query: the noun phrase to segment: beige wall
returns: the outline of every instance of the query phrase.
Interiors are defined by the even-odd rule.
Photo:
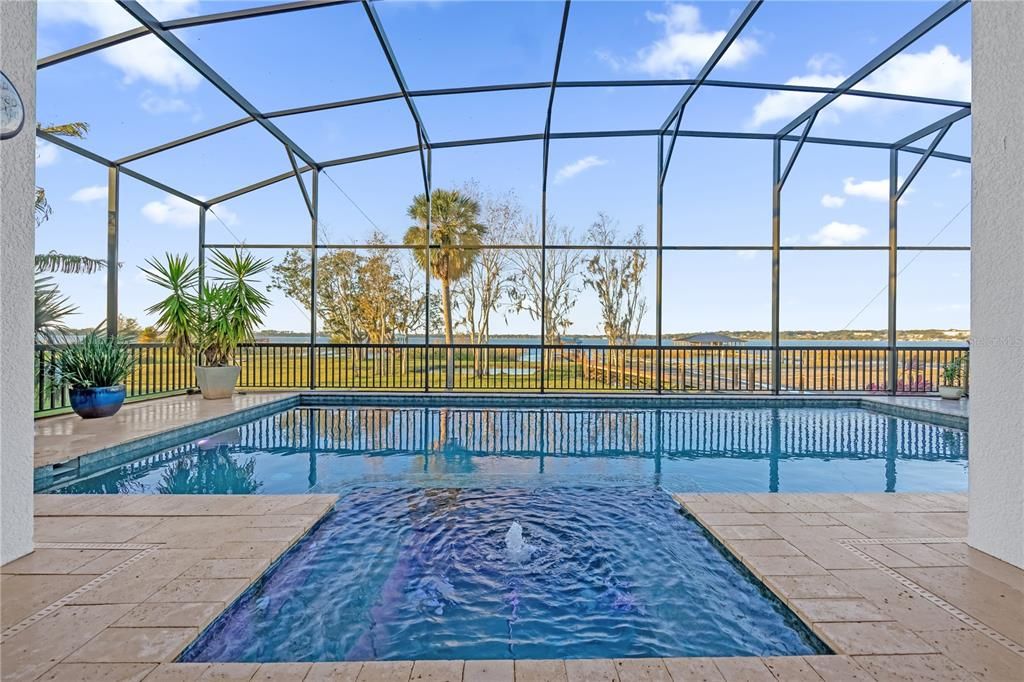
[[[1024,568],[1024,74],[1024,2],[981,0],[973,3],[972,209],[970,469],[969,540],[971,546]]]
[[[33,437],[32,394],[33,332],[32,259],[34,248],[33,204],[35,172],[35,106],[36,1],[0,1],[0,67],[19,91],[26,107],[26,120],[22,132],[12,139],[0,141],[0,299],[0,564],[32,551],[32,495]]]

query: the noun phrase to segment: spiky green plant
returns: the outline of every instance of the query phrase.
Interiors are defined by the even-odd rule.
[[[150,259],[146,261],[149,268],[140,268],[149,281],[169,291],[168,296],[147,309],[148,313],[158,315],[156,326],[165,337],[166,342],[183,355],[190,353],[193,347],[193,335],[196,323],[197,304],[199,273],[188,256],[166,253],[164,260]]]
[[[96,331],[87,335],[77,342],[69,345],[60,352],[55,363],[57,379],[62,386],[77,388],[104,387],[120,385],[134,370],[136,361],[125,341],[116,337],[109,337]]]
[[[958,356],[942,366],[942,377],[944,386],[953,387],[960,387],[963,373],[963,356]]]
[[[231,255],[213,250],[209,263],[212,269],[211,283],[200,289],[198,271],[187,256],[166,254],[164,261],[148,260],[149,269],[142,268],[148,280],[168,290],[168,296],[146,310],[158,316],[156,327],[181,354],[198,353],[204,366],[224,366],[232,363],[235,350],[239,344],[251,342],[270,305],[269,299],[253,285],[255,278],[269,268],[272,259],[256,259],[248,252],[236,249]]]

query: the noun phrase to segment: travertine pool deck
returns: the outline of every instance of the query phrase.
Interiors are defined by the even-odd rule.
[[[214,618],[335,505],[336,495],[254,496],[39,496],[35,497],[35,551],[0,568],[0,674],[3,680],[34,680],[141,679],[161,662],[173,660]]]
[[[1024,680],[1024,571],[967,547],[967,496],[958,494],[693,494],[675,494],[677,501],[837,652],[851,656],[853,662],[878,679],[923,680]]]
[[[35,423],[34,446],[34,468],[66,462],[78,457],[145,438],[200,422],[227,416],[255,407],[286,401],[298,394],[282,392],[265,392],[261,393],[236,394],[229,399],[205,400],[200,395],[181,395],[126,404],[113,417],[85,420],[74,414],[66,414],[38,419]]]
[[[212,679],[347,680],[351,682],[468,681],[711,681],[985,680],[1024,680],[1024,572],[965,546],[966,498],[962,495],[918,494],[680,494],[675,498],[840,654],[798,657],[521,661],[427,661],[356,663],[185,664],[172,662],[191,640],[334,504],[335,496],[36,496],[36,552],[3,567],[0,579],[0,613],[3,627],[0,668],[4,680],[183,680]]]

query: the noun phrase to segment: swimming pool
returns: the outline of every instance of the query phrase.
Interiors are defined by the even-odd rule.
[[[827,653],[827,649],[779,602],[712,544],[696,522],[680,513],[666,493],[649,487],[435,488],[359,487],[340,498],[336,510],[184,653],[184,661],[303,661],[781,655]]]
[[[661,487],[669,491],[750,492],[953,492],[967,489],[967,434],[963,430],[885,415],[854,407],[745,408],[563,409],[548,407],[393,407],[369,406],[298,407],[139,458],[105,471],[50,487],[49,492],[138,494],[157,493],[283,494],[313,492],[344,492],[354,486],[436,487],[643,486]]]
[[[856,407],[624,407],[623,408],[458,405],[310,405],[291,408],[52,487],[50,493],[247,494],[340,493],[335,509],[206,630],[181,658],[187,661],[291,661],[779,655],[827,653],[825,646],[669,497],[670,491],[814,492],[954,491],[966,488],[967,436],[963,430],[885,415]]]

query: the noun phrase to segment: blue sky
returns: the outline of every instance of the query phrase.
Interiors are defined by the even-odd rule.
[[[180,30],[185,42],[263,111],[396,91],[397,87],[362,8],[354,4]],[[233,104],[154,39],[146,38],[40,71],[38,116],[44,124],[82,119],[92,124],[86,147],[114,158],[243,116]],[[560,2],[380,2],[377,8],[411,89],[550,80],[562,9]],[[939,6],[936,2],[766,2],[711,77],[718,79],[833,86]],[[742,3],[578,2],[572,5],[560,74],[562,80],[683,78],[693,76],[742,7]],[[771,232],[771,146],[768,142],[685,138],[677,146],[665,190],[665,244],[768,246]],[[782,204],[783,243],[797,245],[886,245],[888,151],[806,145],[787,183]],[[558,223],[581,234],[601,210],[619,221],[623,235],[639,225],[650,244],[655,238],[655,138],[556,140],[551,143],[549,209]],[[670,252],[665,255],[665,333],[704,329],[767,329],[770,321],[770,256],[765,251]],[[782,329],[884,328],[887,253],[790,251],[782,255]],[[397,242],[407,227],[405,207],[422,186],[418,158],[412,154],[332,168],[321,181],[321,226],[332,243],[363,241],[377,228]],[[287,156],[269,134],[253,124],[134,163],[130,167],[196,196],[211,197],[288,170]],[[121,180],[121,311],[145,321],[144,309],[160,295],[137,271],[144,258],[164,251],[196,251],[196,211],[152,187],[126,177]],[[47,188],[55,214],[37,233],[38,249],[104,255],[106,168],[43,144],[37,154],[38,183]],[[391,101],[275,120],[279,127],[321,161],[416,143],[415,130],[403,101]],[[956,99],[970,97],[970,8],[966,7],[869,78],[863,87]],[[432,142],[542,132],[547,100],[545,89],[417,99]],[[969,254],[905,251],[900,254],[899,327],[968,327]],[[900,204],[900,245],[968,245],[970,167],[933,158]],[[472,179],[494,192],[515,191],[530,214],[539,214],[541,144],[525,142],[434,151],[434,186],[458,186]],[[658,127],[684,90],[679,87],[561,89],[556,97],[552,126],[555,132]],[[207,225],[210,242],[293,243],[309,240],[309,221],[295,182],[286,182],[220,205]],[[683,125],[687,129],[774,132],[817,98],[813,95],[705,87],[689,105]],[[843,96],[821,114],[814,134],[891,142],[951,112],[946,108]],[[39,53],[41,57],[133,26],[131,18],[110,2],[40,2]],[[59,278],[82,311],[74,323],[88,326],[103,317],[104,277],[97,275]],[[160,20],[250,6],[253,1],[143,0]],[[308,329],[305,312],[276,293],[268,327]],[[578,296],[574,333],[599,333],[600,317],[592,291]],[[969,155],[969,118],[955,125],[939,149]],[[537,333],[536,322],[510,313],[494,332]],[[653,255],[645,290],[654,301]],[[901,174],[913,167],[915,155],[901,156]],[[651,312],[642,329],[655,328]],[[283,249],[264,254],[280,259]]]

